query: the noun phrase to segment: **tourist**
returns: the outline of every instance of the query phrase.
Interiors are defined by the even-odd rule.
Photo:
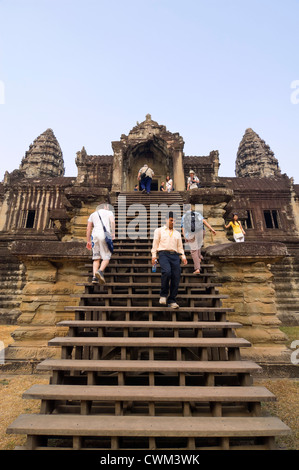
[[[160,191],[165,192],[166,191],[165,187],[165,183],[166,182],[162,181],[160,187]]]
[[[161,268],[161,287],[159,304],[166,305],[172,308],[180,308],[176,301],[180,279],[181,272],[180,257],[185,265],[187,264],[187,260],[184,251],[181,235],[178,231],[174,229],[174,216],[173,212],[169,212],[166,216],[165,221],[165,225],[159,228],[155,229],[152,250],[152,265],[157,264],[157,256],[159,257],[159,261]]]
[[[139,186],[137,183],[134,188],[134,191],[139,191]]]
[[[171,176],[167,175],[166,180],[166,190],[167,192],[171,192],[173,189],[173,180],[169,177]]]
[[[194,270],[193,274],[199,274],[201,267],[201,262],[203,258],[201,253],[201,249],[203,242],[205,231],[205,225],[215,236],[216,232],[204,218],[200,212],[194,210],[194,207],[192,210],[188,210],[183,216],[181,220],[181,224],[182,232],[186,242],[189,246],[194,265]]]
[[[92,283],[98,283],[105,284],[104,272],[110,261],[112,253],[111,253],[105,240],[105,234],[103,226],[104,225],[106,229],[111,235],[113,241],[115,238],[115,221],[113,212],[109,208],[109,203],[104,203],[97,207],[96,211],[89,216],[86,233],[87,241],[86,249],[92,250],[93,268],[93,274]]]
[[[244,239],[245,232],[240,221],[238,219],[238,214],[234,213],[232,216],[232,220],[224,227],[227,229],[230,227],[232,227],[233,231],[233,235],[235,242],[244,242],[245,238]]]
[[[194,189],[199,187],[199,179],[195,174],[193,170],[190,170],[189,175],[190,175],[187,180],[187,190]]]
[[[139,170],[137,178],[140,183],[141,190],[143,193],[145,192],[150,195],[152,179],[154,175],[154,171],[146,164]]]

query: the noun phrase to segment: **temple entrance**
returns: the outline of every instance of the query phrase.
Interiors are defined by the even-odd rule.
[[[166,181],[166,176],[168,175],[172,176],[173,169],[172,158],[169,157],[165,141],[154,136],[153,138],[145,142],[138,144],[131,148],[129,148],[124,156],[123,165],[123,190],[128,191],[133,191],[137,183],[138,185],[137,176],[140,169],[145,163],[153,170],[155,174],[152,181],[151,191],[159,191],[162,181]]]

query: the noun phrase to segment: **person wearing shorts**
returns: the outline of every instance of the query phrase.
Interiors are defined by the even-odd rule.
[[[86,233],[87,241],[86,249],[92,250],[93,270],[93,277],[92,282],[96,284],[99,280],[101,284],[105,284],[104,272],[110,261],[111,257],[111,253],[105,241],[105,235],[103,227],[103,223],[108,231],[111,233],[112,239],[115,239],[115,221],[113,212],[109,208],[109,203],[104,203],[97,207],[97,210],[90,215],[88,220]]]

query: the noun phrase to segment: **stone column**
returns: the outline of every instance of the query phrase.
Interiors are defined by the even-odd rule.
[[[113,143],[112,141],[112,146],[114,153],[113,165],[112,184],[112,191],[114,192],[118,192],[122,190],[123,189],[122,185],[123,181],[123,146],[122,142],[118,141],[114,141]]]
[[[173,168],[174,184],[175,190],[180,191],[184,191],[186,188],[184,173],[183,160],[183,143],[178,145],[177,144],[174,148],[173,157]]]

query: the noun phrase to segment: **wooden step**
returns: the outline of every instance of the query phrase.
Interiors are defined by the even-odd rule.
[[[121,298],[119,299],[124,299],[124,294],[109,293],[87,294],[78,293],[76,294],[72,294],[69,296],[73,298],[90,299],[110,299],[108,298],[116,299]],[[196,299],[200,300],[204,299],[211,300],[215,299],[216,300],[229,298],[229,295],[205,294],[180,294],[179,297],[181,299]],[[146,294],[142,293],[142,299],[146,298],[147,299],[160,299],[160,293],[153,294],[155,293]],[[126,298],[136,299],[140,299],[141,294],[126,294]]]
[[[139,360],[92,360],[46,359],[37,365],[37,370],[53,370],[62,371],[67,370],[71,371],[110,372],[135,372],[139,373],[146,372],[152,372],[171,373],[175,372],[198,373],[249,373],[261,370],[259,365],[251,361],[247,361],[243,360],[239,361],[161,361]]]
[[[103,286],[106,287],[112,287],[116,286],[125,287],[125,286],[130,287],[139,287],[148,288],[153,287],[161,289],[161,282],[151,282],[147,284],[143,282],[134,282],[130,281],[128,282],[124,281],[122,282],[109,282],[109,284]],[[191,288],[196,289],[200,288],[205,289],[216,287],[221,287],[222,285],[221,283],[205,282],[201,282],[194,274],[193,278],[195,282],[185,282],[180,285],[179,289]],[[79,286],[94,287],[99,285],[91,282],[79,282],[75,284]]]
[[[173,330],[182,329],[227,329],[242,328],[243,325],[237,322],[217,322],[211,321],[201,322],[191,321],[187,322],[181,321],[126,321],[113,320],[93,321],[84,320],[80,321],[72,320],[64,320],[56,324],[59,326],[73,328],[140,328],[157,329],[161,328],[166,329],[175,329]]]
[[[48,346],[59,346],[63,347],[76,346],[103,347],[129,347],[152,348],[156,347],[175,348],[237,348],[250,347],[251,343],[243,338],[206,338],[198,337],[192,338],[154,337],[149,338],[147,337],[75,337],[67,336],[65,337],[56,337],[48,341]]]
[[[154,312],[176,311],[183,312],[210,312],[217,313],[232,312],[235,310],[233,308],[213,307],[181,307],[178,309],[172,309],[171,307],[163,306],[158,307],[134,306],[97,306],[66,306],[64,311],[86,312],[91,311],[106,312],[110,311],[117,312]]]
[[[90,437],[112,437],[111,448],[118,448],[118,438],[130,437],[135,439],[141,437],[150,438],[150,448],[155,448],[154,438],[164,437],[171,438],[205,438],[210,437],[227,438],[221,441],[220,446],[224,448],[230,448],[229,437],[236,437],[242,438],[263,437],[269,438],[289,434],[290,429],[277,418],[270,417],[228,418],[220,418],[214,417],[209,419],[194,417],[161,417],[129,416],[101,416],[64,414],[60,415],[50,414],[46,415],[38,414],[22,414],[7,429],[8,434],[26,434],[30,437],[27,442],[27,448],[38,449],[40,436],[68,436],[73,438],[73,446],[81,449],[82,441],[77,438]],[[273,438],[265,444],[273,448]],[[201,444],[193,441],[194,448]]]
[[[239,387],[222,386],[224,387],[168,386],[163,387],[159,386],[92,386],[70,385],[50,385],[36,384],[22,394],[24,399],[59,400],[92,400],[111,401],[115,400],[128,401],[162,401],[160,402],[177,401],[214,402],[246,402],[269,401],[275,401],[276,397],[267,389],[259,386]]]
[[[177,413],[181,403],[185,404],[181,409],[182,416],[198,416],[198,412],[210,413],[211,416],[221,416],[227,412],[233,413],[232,405],[242,404],[243,413],[253,416],[259,416],[261,412],[260,402],[275,401],[275,396],[264,387],[242,386],[227,387],[169,386],[115,386],[49,385],[34,385],[22,395],[24,399],[36,399],[41,400],[41,413],[49,414],[63,406],[67,412],[74,411],[75,406],[80,414],[108,413],[108,409],[102,406],[109,405],[110,414],[123,415],[126,410],[131,407],[134,401],[135,408],[138,403],[142,404],[141,414],[157,415],[160,410],[164,413],[173,413],[173,409]],[[168,406],[162,407],[163,402]],[[238,407],[237,412],[241,413]],[[64,401],[68,402],[67,406]]]

